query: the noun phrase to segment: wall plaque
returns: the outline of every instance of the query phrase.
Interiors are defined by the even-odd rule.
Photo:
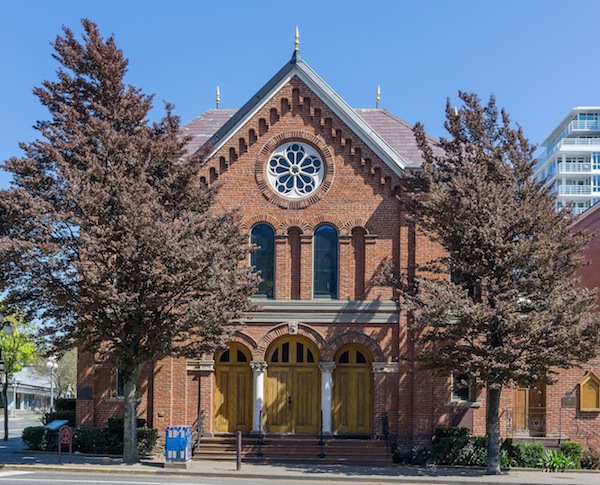
[[[577,401],[576,396],[566,396],[561,398],[561,404],[563,408],[572,408],[576,407],[577,403]]]

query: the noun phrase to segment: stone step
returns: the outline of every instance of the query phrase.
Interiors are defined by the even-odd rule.
[[[262,462],[274,461],[287,462],[298,462],[347,463],[371,465],[391,463],[391,456],[387,449],[384,441],[363,439],[342,439],[326,438],[322,447],[318,445],[319,437],[315,436],[292,436],[268,435],[261,447],[257,444],[257,437],[243,436],[241,453],[243,461]],[[211,438],[203,438],[200,447],[196,450],[193,459],[198,460],[236,460],[236,441],[234,436],[218,436]]]

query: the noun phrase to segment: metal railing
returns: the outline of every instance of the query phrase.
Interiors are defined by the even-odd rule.
[[[563,163],[558,163],[558,171],[561,173],[590,173],[592,170],[592,164],[588,162],[589,163],[581,162],[567,162]]]
[[[197,429],[197,440],[195,446],[195,448],[199,448],[201,443],[201,440],[204,434],[204,409],[200,409],[198,414]]]
[[[262,451],[262,447],[264,444],[264,440],[263,419],[263,411],[262,408],[259,412],[259,416],[258,431],[259,431],[257,443],[258,447],[256,454],[257,457],[262,457],[265,455]]]
[[[527,411],[517,412],[510,410],[511,434],[527,433],[532,436],[544,436],[546,432],[546,407],[534,407],[536,408],[531,408]]]
[[[320,414],[320,438],[318,443],[317,444],[320,448],[320,452],[317,456],[320,458],[325,458],[326,455],[324,451],[325,441],[324,443],[323,422],[323,412],[321,409]]]
[[[384,413],[382,417],[382,428],[383,438],[385,442],[386,446],[386,453],[390,452],[389,440],[390,436],[389,429],[389,421],[388,414]]]
[[[591,195],[592,191],[592,185],[559,185],[558,188],[558,193],[561,195]]]

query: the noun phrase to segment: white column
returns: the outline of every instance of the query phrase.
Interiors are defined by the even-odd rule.
[[[335,362],[331,361],[319,362],[319,368],[321,372],[321,392],[322,400],[321,404],[323,433],[332,433],[332,374],[335,367]]]
[[[253,403],[253,409],[252,432],[260,432],[262,426],[261,419],[261,412],[263,408],[264,398],[264,374],[268,364],[264,361],[254,361],[250,362],[253,373],[253,394],[254,398]]]

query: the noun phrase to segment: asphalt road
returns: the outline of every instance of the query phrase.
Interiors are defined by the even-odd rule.
[[[30,472],[19,471],[0,471],[0,483],[4,485],[22,485],[26,484],[45,485],[71,485],[75,484],[94,485],[98,484],[117,485],[218,485],[238,484],[261,485],[297,485],[301,484],[310,485],[333,485],[331,480],[322,481],[292,480],[282,480],[278,478],[271,479],[233,478],[211,478],[159,476],[151,475],[147,476],[139,475],[65,473]],[[428,485],[420,480],[419,485]],[[373,485],[378,482],[368,482]]]
[[[41,426],[40,416],[34,415],[30,415],[28,416],[13,418],[9,417],[9,438],[18,437],[22,436],[22,432],[26,427],[37,426]],[[4,427],[3,410],[0,410],[0,439],[4,437]]]

